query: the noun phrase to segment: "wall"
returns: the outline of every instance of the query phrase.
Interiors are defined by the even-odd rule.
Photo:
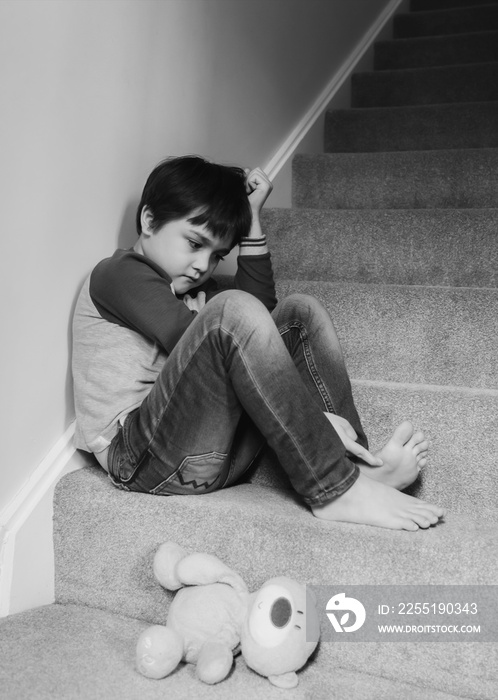
[[[50,0],[26,2],[3,0],[0,4],[0,82],[2,94],[2,128],[0,132],[0,183],[4,245],[0,273],[2,316],[2,443],[0,513],[12,502],[74,419],[70,373],[70,319],[78,288],[97,260],[134,241],[133,220],[134,208],[146,175],[163,156],[195,152],[223,162],[265,166],[388,2],[384,0],[94,0]]]

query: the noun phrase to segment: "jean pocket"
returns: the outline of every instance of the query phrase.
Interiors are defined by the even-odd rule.
[[[186,456],[177,468],[165,479],[155,487],[148,492],[157,495],[187,495],[208,493],[221,487],[226,479],[228,468],[228,455],[216,452]],[[153,454],[149,452],[149,459],[156,459]]]

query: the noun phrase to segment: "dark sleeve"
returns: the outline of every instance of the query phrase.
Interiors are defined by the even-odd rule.
[[[270,312],[274,309],[277,303],[274,279],[270,252],[265,254],[252,256],[250,255],[238,256],[237,261],[238,267],[235,276],[235,286],[236,288],[250,293],[257,297],[267,308]]]
[[[102,317],[111,322],[135,331],[156,343],[169,353],[197,314],[189,310],[186,305],[173,294],[170,287],[171,281],[159,267],[143,256],[129,251],[118,251],[115,255],[99,263],[92,273],[90,281],[90,292],[92,300]]]

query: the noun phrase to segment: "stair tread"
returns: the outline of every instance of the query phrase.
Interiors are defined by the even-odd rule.
[[[190,550],[216,553],[225,563],[240,573],[252,591],[273,575],[288,575],[304,583],[343,585],[474,585],[495,584],[498,580],[498,562],[496,556],[496,525],[449,512],[444,523],[428,530],[413,533],[342,523],[327,524],[311,516],[290,491],[272,489],[255,484],[245,484],[203,496],[183,496],[159,497],[122,492],[114,488],[101,468],[89,467],[65,476],[57,487],[55,501],[56,602],[67,604],[81,604],[164,624],[170,595],[159,587],[152,574],[152,557],[159,543],[171,539]],[[405,681],[452,693],[469,694],[478,690],[481,698],[491,698],[496,666],[490,660],[489,644],[416,645],[401,642],[382,646],[382,654],[372,652],[372,644],[321,644],[319,662],[329,668],[341,667],[398,679],[401,673]],[[454,672],[454,664],[466,671],[458,677]],[[298,532],[300,537],[283,535]],[[405,663],[408,653],[412,663]]]
[[[160,606],[165,594],[154,586],[151,561],[158,544],[171,538],[191,550],[216,552],[228,565],[238,570],[251,588],[257,588],[271,575],[287,574],[305,583],[322,583],[329,579],[339,584],[482,584],[498,582],[498,562],[489,555],[496,550],[496,523],[473,520],[470,516],[449,512],[443,525],[414,533],[343,523],[327,524],[313,517],[292,491],[271,489],[259,484],[244,484],[202,496],[178,496],[162,497],[122,492],[113,487],[103,469],[87,467],[64,477],[58,485],[55,498],[56,595],[57,602],[82,604],[163,623],[166,611]],[[416,555],[423,541],[425,556],[424,563]],[[301,531],[300,539],[277,534]],[[279,542],[279,552],[268,545],[276,536]],[[335,551],[334,561],[324,560],[325,553]],[[247,551],[258,551],[258,559],[246,557]],[[463,556],[467,563],[464,571],[459,564]],[[76,509],[79,517],[67,519]],[[312,552],[307,543],[311,540],[315,543]],[[455,559],[455,546],[459,551],[459,561]]]
[[[234,670],[226,680],[215,686],[204,685],[195,678],[193,665],[183,665],[168,678],[157,681],[144,678],[134,668],[135,642],[147,625],[142,621],[83,606],[54,604],[25,612],[0,620],[0,683],[2,699],[71,700],[75,699],[136,700],[170,697],[180,700],[199,698],[226,700],[253,698],[282,699],[282,691],[248,668],[240,656],[236,658]],[[331,687],[339,696],[357,700],[396,700],[401,697],[411,700],[426,700],[428,688],[365,673],[341,668],[331,668],[321,661],[319,653],[298,673],[299,685],[292,692],[292,699],[305,700],[311,697],[321,700],[329,700]],[[456,700],[456,696],[430,688],[431,700]]]

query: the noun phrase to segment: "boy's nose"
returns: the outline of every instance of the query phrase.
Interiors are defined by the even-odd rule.
[[[193,268],[202,274],[202,273],[206,272],[209,268],[210,257],[208,256],[199,256],[195,261],[193,264]]]

